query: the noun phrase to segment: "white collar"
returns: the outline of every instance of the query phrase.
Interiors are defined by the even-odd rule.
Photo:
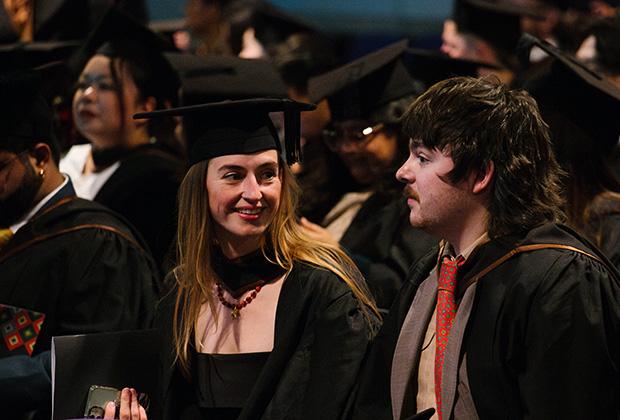
[[[19,219],[16,223],[10,226],[9,228],[14,234],[30,220],[50,199],[68,183],[69,177],[63,174],[64,182],[51,192],[47,195],[35,206],[23,217]]]

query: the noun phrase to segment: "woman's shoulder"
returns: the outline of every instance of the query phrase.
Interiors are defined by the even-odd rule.
[[[296,261],[290,274],[287,279],[287,283],[293,283],[302,290],[305,294],[330,300],[335,299],[349,294],[353,297],[353,292],[348,284],[334,272],[326,268],[322,267],[306,262]]]

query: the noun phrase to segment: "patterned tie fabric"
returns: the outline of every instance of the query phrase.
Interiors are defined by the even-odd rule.
[[[13,232],[9,229],[0,229],[0,250],[7,244],[12,237],[13,236]]]
[[[453,260],[449,257],[445,257],[442,263],[438,283],[437,307],[436,322],[436,335],[435,372],[435,389],[438,418],[442,420],[443,416],[441,402],[442,377],[444,358],[444,353],[448,342],[449,332],[456,314],[457,308],[455,298],[455,293],[457,282],[457,276],[458,268],[466,261],[460,255],[457,259]]]

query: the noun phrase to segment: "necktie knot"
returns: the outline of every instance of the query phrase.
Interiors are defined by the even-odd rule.
[[[455,259],[451,259],[450,257],[444,257],[443,261],[441,266],[440,273],[438,280],[438,286],[439,290],[444,290],[449,292],[454,293],[456,288],[456,284],[458,269],[464,262],[465,260],[461,255]]]

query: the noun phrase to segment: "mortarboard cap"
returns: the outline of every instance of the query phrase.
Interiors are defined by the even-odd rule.
[[[290,36],[283,42],[277,45],[273,51],[273,61],[284,81],[289,86],[293,86],[299,88],[306,89],[308,80],[312,77],[326,72],[334,68],[338,62],[335,49],[333,43],[327,38],[317,33],[295,33]]]
[[[549,54],[554,60],[549,74],[529,89],[541,106],[545,118],[545,110],[551,110],[554,115],[558,114],[583,131],[587,138],[594,143],[586,145],[605,154],[611,152],[618,142],[620,134],[620,121],[616,116],[620,115],[620,89],[604,78],[561,50],[548,43],[526,34],[521,40],[519,49],[521,54],[526,54],[533,46],[537,46]]]
[[[166,53],[165,57],[175,69],[181,80],[181,105],[191,105],[228,100],[234,100],[254,98],[287,98],[286,87],[272,63],[265,60],[250,59],[222,56],[200,56],[178,53]]]
[[[189,153],[190,165],[215,157],[233,154],[247,154],[265,150],[275,149],[282,152],[282,148],[278,133],[269,116],[271,112],[284,112],[284,133],[286,160],[290,164],[300,160],[300,112],[315,109],[314,105],[292,101],[288,99],[257,98],[234,101],[226,101],[173,108],[133,115],[135,119],[152,118],[167,116],[182,116],[186,140],[190,144]]]
[[[42,93],[42,88],[46,72],[53,68],[47,67],[45,69],[14,72],[0,75],[0,112],[0,149],[18,151],[24,150],[39,142],[44,142],[55,148],[54,119],[52,110]]]
[[[176,50],[174,46],[164,38],[158,35],[129,16],[111,6],[88,37],[83,47],[70,59],[70,66],[77,72],[81,71],[91,57],[96,54],[101,54],[111,57],[119,57],[128,62],[133,63],[144,71],[143,89],[147,95],[158,96],[168,99],[176,98],[179,85],[178,77],[171,65],[163,56],[163,52]],[[176,99],[170,102],[176,103]]]
[[[78,41],[51,41],[45,42],[20,43],[0,45],[0,72],[6,72],[30,69],[36,67],[52,62],[65,60],[78,49],[82,42]]]
[[[408,40],[402,40],[362,57],[322,75],[310,79],[308,86],[309,97],[315,103],[327,97],[333,120],[357,119],[376,120],[382,119],[386,122],[395,122],[401,116],[396,112],[385,112],[386,108],[390,108],[390,104],[406,97],[419,93],[419,88],[401,60],[407,48]]]
[[[411,75],[417,79],[423,81],[426,86],[430,86],[442,80],[458,76],[464,76],[477,77],[479,68],[498,69],[498,66],[491,64],[464,59],[453,58],[439,51],[414,48],[407,49],[404,61]]]
[[[81,43],[77,41],[52,41],[46,42],[21,43],[6,45],[0,45],[0,73],[8,74],[12,72],[27,71],[39,67],[39,73],[45,75],[39,85],[45,98],[51,101],[58,95],[63,96],[69,94],[71,83],[69,70],[63,62],[78,49]]]
[[[521,18],[525,16],[543,20],[544,16],[539,13],[534,9],[518,5],[508,0],[456,0],[454,7],[454,19],[460,32],[473,34],[484,40],[496,48],[504,52],[513,53],[521,35]]]
[[[253,12],[252,19],[252,26],[255,30],[256,37],[263,45],[270,46],[282,42],[294,33],[312,33],[316,32],[312,26],[301,19],[282,10],[265,1],[260,1],[256,6]]]

